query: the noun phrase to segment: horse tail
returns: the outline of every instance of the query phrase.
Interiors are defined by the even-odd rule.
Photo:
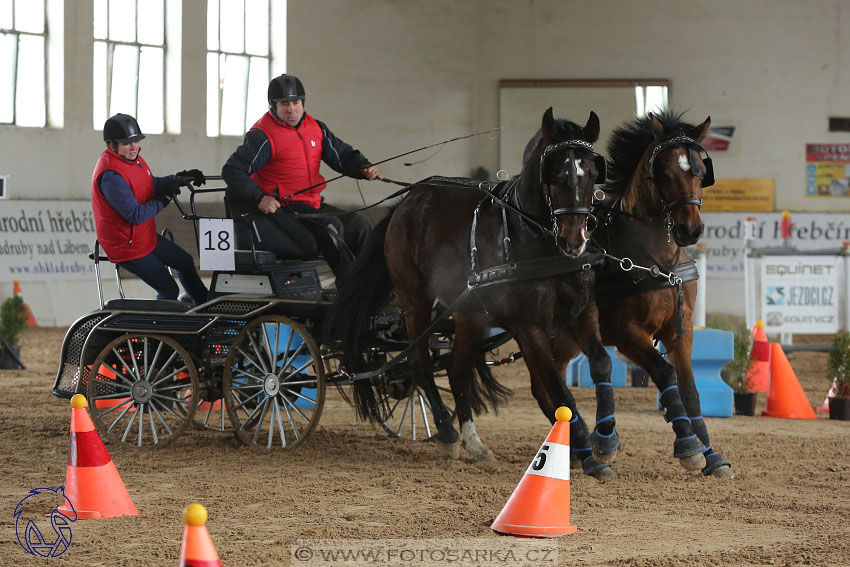
[[[483,354],[477,359],[471,391],[470,401],[470,406],[476,415],[487,412],[487,401],[492,406],[495,412],[498,412],[498,407],[513,396],[513,391],[496,380],[486,362],[485,356]]]
[[[347,372],[361,372],[367,369],[366,358],[370,319],[389,300],[393,287],[384,255],[384,245],[389,224],[394,210],[375,226],[353,265],[343,280],[338,283],[338,295],[328,312],[325,321],[325,344],[337,343],[342,351],[342,365]],[[370,380],[361,380],[354,383],[354,402],[358,418],[374,422],[381,414]]]

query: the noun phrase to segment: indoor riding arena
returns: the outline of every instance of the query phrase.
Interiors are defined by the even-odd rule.
[[[850,565],[850,104],[850,6],[841,0],[717,2],[524,0],[0,0],[0,209],[0,480],[3,565],[135,566],[426,565],[672,567]]]

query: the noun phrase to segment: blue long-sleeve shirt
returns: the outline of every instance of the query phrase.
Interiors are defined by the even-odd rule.
[[[129,184],[116,172],[107,169],[101,176],[99,182],[99,187],[107,202],[125,219],[136,226],[152,219],[167,206],[155,197],[144,203],[139,203]],[[175,177],[172,175],[161,177],[153,177],[155,192],[159,191],[164,184]]]

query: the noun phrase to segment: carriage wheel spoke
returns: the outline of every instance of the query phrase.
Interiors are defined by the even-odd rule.
[[[246,336],[248,336],[249,341],[255,355],[259,359],[259,364],[253,360],[250,356],[241,349],[241,346],[239,349],[246,358],[263,371],[263,373],[268,373],[268,369],[265,364],[262,358],[262,353],[260,350],[252,333],[250,333]]]

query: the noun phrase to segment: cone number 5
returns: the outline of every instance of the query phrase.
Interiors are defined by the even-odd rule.
[[[535,475],[564,480],[570,480],[570,450],[569,445],[564,445],[546,441],[541,447],[534,459],[529,466],[526,473]]]

